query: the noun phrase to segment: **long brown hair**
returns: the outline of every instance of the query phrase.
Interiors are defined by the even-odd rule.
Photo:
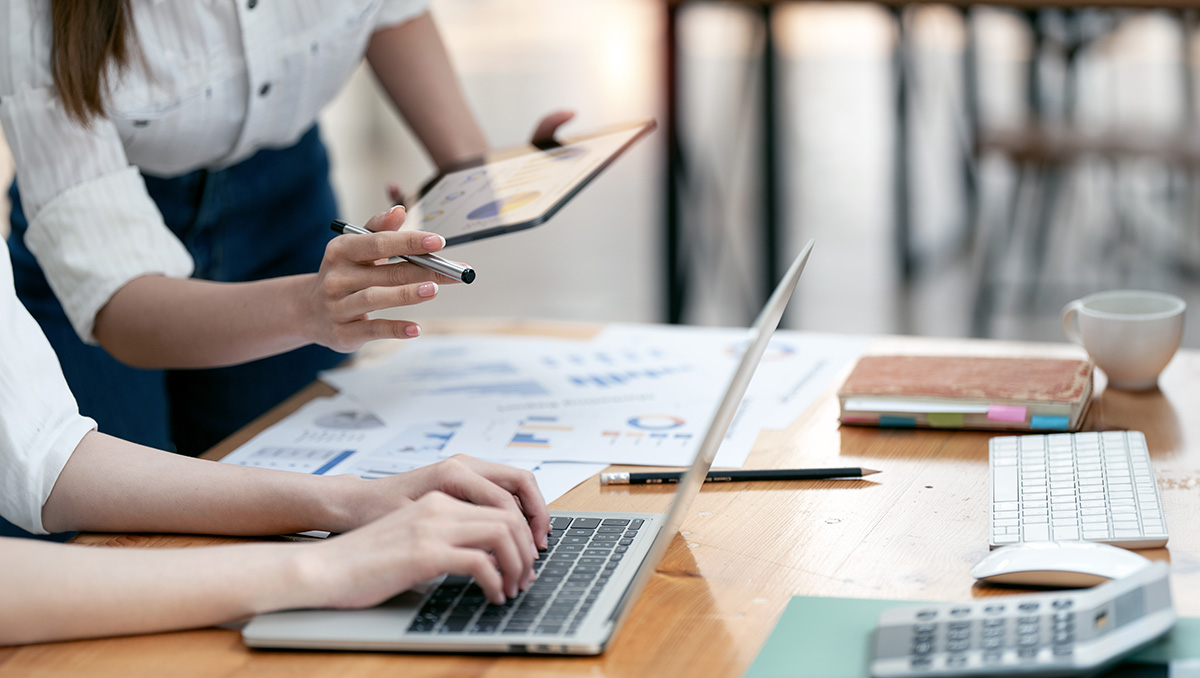
[[[87,127],[93,117],[104,115],[110,61],[123,70],[138,51],[134,34],[131,0],[51,0],[52,35],[51,66],[54,82],[68,116]]]

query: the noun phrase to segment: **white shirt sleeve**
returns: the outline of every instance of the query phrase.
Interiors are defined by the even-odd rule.
[[[30,224],[26,239],[78,335],[86,342],[95,343],[92,333],[96,314],[117,290],[136,277],[151,274],[190,277],[195,265],[183,244],[171,233],[147,191],[138,169],[129,163],[116,127],[108,119],[98,118],[86,129],[68,118],[54,90],[48,67],[49,31],[47,16],[49,2],[15,0],[0,5],[0,61],[7,59],[0,69],[0,120],[15,161],[24,212]]]
[[[11,265],[6,245],[0,239],[0,515],[27,531],[43,534],[42,509],[70,455],[86,433],[96,428],[94,421],[79,414],[76,403],[64,379],[55,354],[36,323],[17,299],[13,290]]]
[[[431,0],[386,0],[377,16],[376,25],[377,29],[404,23],[427,11]]]

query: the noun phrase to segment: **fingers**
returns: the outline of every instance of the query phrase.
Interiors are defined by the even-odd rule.
[[[374,232],[383,231],[394,231],[399,230],[405,221],[407,216],[405,207],[401,204],[397,203],[391,208],[388,211],[376,214],[369,219],[366,225],[366,229]]]
[[[536,555],[524,520],[513,512],[487,506],[472,505],[432,490],[416,501],[381,517],[375,521],[316,546],[314,567],[328,575],[322,578],[329,583],[315,600],[320,606],[359,607],[374,605],[428,578],[447,573],[471,576],[493,603],[502,604],[506,598],[516,596],[535,578],[532,569]]]
[[[495,522],[482,520],[469,522],[454,522],[444,527],[442,536],[450,548],[442,554],[441,569],[450,574],[472,575],[493,603],[502,604],[506,598],[516,597],[528,576],[518,552],[520,548],[505,528],[498,528]]]
[[[455,461],[469,469],[478,480],[472,487],[479,484],[492,488],[499,488],[503,491],[496,495],[493,490],[487,490],[488,494],[497,497],[503,496],[506,498],[489,501],[481,501],[468,497],[461,497],[475,503],[484,503],[502,508],[516,508],[526,519],[535,544],[542,549],[547,548],[550,525],[550,518],[546,503],[535,478],[531,472],[505,465],[478,459],[465,455],[457,455],[446,461]],[[516,503],[511,501],[514,496],[520,501]],[[499,506],[495,501],[499,501],[506,506]]]
[[[433,299],[439,293],[439,285],[433,282],[423,282],[416,284],[410,284],[393,287],[374,286],[354,292],[345,298],[340,309],[343,320],[351,320],[377,310],[418,304]]]
[[[326,259],[348,260],[360,264],[369,264],[395,256],[423,254],[437,252],[445,246],[445,240],[442,236],[430,233],[417,231],[406,231],[380,230],[369,234],[350,234],[334,238],[326,247]],[[368,223],[367,230],[377,230]]]
[[[539,543],[525,518],[512,493],[508,492],[486,478],[473,472],[459,460],[452,458],[438,464],[435,470],[437,487],[451,495],[479,506],[491,507],[508,513],[519,527],[520,536],[524,542],[528,544],[529,556],[535,560],[537,556],[537,547]]]
[[[554,136],[558,128],[575,117],[575,112],[563,110],[553,112],[542,118],[534,132],[532,138],[534,144],[553,142]]]
[[[425,509],[434,513],[443,524],[438,533],[447,543],[456,547],[468,547],[490,552],[496,561],[490,568],[493,574],[497,565],[500,570],[501,585],[493,590],[499,594],[499,604],[506,597],[515,597],[533,578],[532,564],[538,555],[532,547],[524,520],[508,511],[487,506],[472,506],[435,492],[420,501]],[[485,583],[495,579],[486,576],[477,580],[486,592]],[[470,572],[477,577],[478,566]]]

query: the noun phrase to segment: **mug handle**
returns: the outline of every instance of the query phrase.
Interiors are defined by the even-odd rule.
[[[1072,342],[1079,345],[1083,345],[1082,337],[1079,329],[1077,316],[1079,311],[1082,307],[1082,301],[1076,300],[1067,304],[1062,311],[1061,319],[1062,329],[1067,339]]]

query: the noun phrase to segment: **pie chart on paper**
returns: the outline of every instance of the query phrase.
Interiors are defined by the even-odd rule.
[[[525,206],[533,202],[541,195],[541,191],[528,191],[507,197],[496,199],[474,209],[466,215],[468,220],[481,219],[495,217],[502,215]]]

